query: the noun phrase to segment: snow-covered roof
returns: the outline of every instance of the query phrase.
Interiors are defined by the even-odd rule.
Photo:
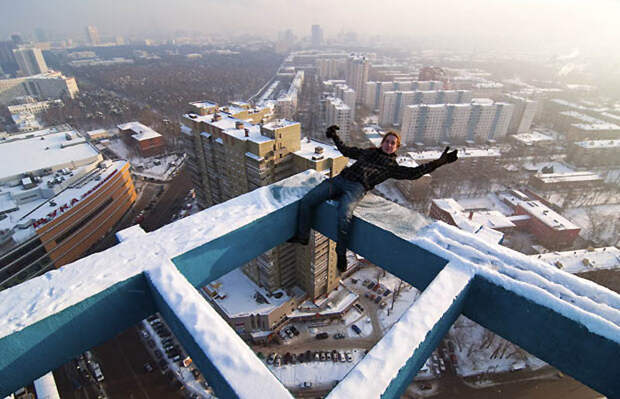
[[[579,273],[594,270],[611,269],[620,267],[620,249],[613,247],[602,247],[604,248],[587,249],[558,252],[553,252],[537,255],[531,255],[532,258],[538,259],[549,264],[571,273]]]
[[[544,134],[539,132],[534,131],[530,133],[522,133],[509,136],[515,140],[527,145],[539,142],[546,141],[554,141],[553,137]]]
[[[11,141],[0,141],[0,181],[27,173],[48,169],[56,169],[72,163],[82,164],[99,156],[98,151],[84,140],[76,131],[69,131],[52,133],[48,130],[20,135],[10,136]],[[69,133],[71,140],[67,139]]]
[[[131,137],[138,141],[147,140],[162,136],[159,133],[139,122],[134,121],[123,124],[116,126],[121,130],[130,130],[134,132]]]
[[[3,195],[0,195],[0,211],[5,211],[8,217],[0,220],[0,230],[7,229],[14,229],[13,238],[16,242],[20,242],[32,236],[35,232],[32,222],[45,218],[48,222],[53,220],[83,201],[88,200],[89,196],[96,194],[98,184],[124,167],[127,162],[123,160],[99,162],[98,157],[94,162],[75,168],[66,168],[63,173],[52,174],[42,177],[41,182],[31,189],[27,190],[19,186],[12,186],[5,185],[0,187]],[[15,197],[28,192],[32,192],[35,197],[31,200],[17,204]],[[47,181],[53,181],[59,179],[63,180],[51,188],[47,185]],[[49,192],[49,196],[42,196],[38,194],[42,187]],[[14,228],[19,225],[23,227]]]
[[[209,101],[201,101],[197,102],[190,102],[189,104],[197,108],[209,108],[217,106],[217,104]]]
[[[301,143],[301,149],[295,152],[294,154],[301,157],[311,160],[320,160],[316,158],[325,159],[329,158],[334,159],[344,156],[332,145],[328,145],[314,140],[302,139],[300,145]],[[315,152],[317,148],[322,148],[323,152],[319,154]]]
[[[540,173],[535,176],[544,183],[550,184],[553,183],[563,183],[593,181],[603,181],[602,177],[592,172],[585,171],[581,172],[577,171],[575,172],[561,173],[542,174]]]
[[[278,290],[270,294],[263,288],[259,287],[253,282],[239,269],[236,269],[208,284],[207,289],[218,294],[212,299],[226,314],[230,318],[245,316],[256,314],[266,315],[291,299],[284,291]]]
[[[458,157],[461,158],[494,157],[500,157],[501,153],[499,148],[492,148],[484,149],[472,148],[468,147],[462,148],[455,147],[454,149],[458,149]],[[409,152],[407,153],[409,157],[416,161],[421,161],[432,160],[436,159],[440,157],[444,149],[440,150],[433,150],[413,152]]]
[[[555,230],[568,230],[579,229],[579,227],[566,218],[556,212],[545,205],[541,202],[532,200],[528,201],[518,200],[515,202],[524,209],[529,214],[533,216]]]
[[[616,148],[620,147],[620,140],[591,140],[589,141],[585,141],[573,143],[576,145],[587,149],[602,148]]]

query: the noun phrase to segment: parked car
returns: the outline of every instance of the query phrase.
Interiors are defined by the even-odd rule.
[[[162,354],[161,350],[157,349],[153,352],[154,354],[157,359],[161,359],[163,356],[163,352]]]
[[[364,309],[362,305],[358,303],[357,303],[353,306],[361,313],[365,312],[364,311]]]
[[[368,287],[367,285],[368,289],[373,289],[376,284],[373,282],[369,282]]]
[[[291,326],[290,329],[296,337],[297,336],[300,334],[300,333],[296,327],[295,326]]]
[[[345,354],[347,362],[352,362],[352,353],[350,351],[346,351]]]
[[[276,354],[277,353],[273,352],[267,357],[267,364],[273,364]]]
[[[307,382],[304,382],[300,384],[300,388],[307,389],[311,388],[313,383],[305,381]]]
[[[146,372],[152,372],[153,370],[153,369],[152,365],[148,362],[144,364],[144,368]]]
[[[354,332],[359,335],[361,334],[361,329],[356,325],[354,324],[351,326]]]
[[[164,372],[167,370],[168,366],[167,361],[164,359],[160,359],[158,363],[159,366],[161,371]]]
[[[327,339],[329,335],[327,332],[323,332],[318,334],[314,337],[317,339],[321,340],[323,339]]]
[[[277,368],[278,367],[282,365],[282,361],[280,356],[278,355],[277,354],[274,360],[274,364]]]
[[[366,287],[370,284],[370,280],[366,279],[362,282],[362,284],[365,288]]]
[[[347,361],[346,358],[346,354],[342,351],[340,351],[339,354],[339,358],[340,362],[342,362],[343,363]]]
[[[320,361],[325,361],[326,359],[326,355],[324,351],[321,351],[320,354]]]
[[[340,333],[337,333],[334,335],[334,339],[343,339],[345,338],[344,334]]]
[[[339,354],[337,350],[336,352],[335,348],[333,351],[332,349],[332,359],[334,362],[338,362],[339,360]]]
[[[378,304],[380,303],[382,298],[380,297],[382,296],[377,296],[375,300],[375,303]]]
[[[391,290],[388,289],[387,288],[383,294],[383,296],[387,297],[390,293],[391,295]]]

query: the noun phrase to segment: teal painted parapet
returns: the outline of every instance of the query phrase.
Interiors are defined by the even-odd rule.
[[[218,398],[254,397],[238,395],[246,381],[231,379],[203,349],[205,344],[165,299],[169,291],[160,292],[149,282],[154,273],[176,267],[185,278],[184,291],[174,295],[198,294],[194,288],[210,282],[284,241],[294,233],[299,195],[287,201],[280,201],[285,190],[298,188],[296,177],[229,201],[238,212],[256,203],[277,201],[277,205],[240,215],[226,212],[226,207],[217,206],[148,234],[135,229],[118,234],[124,241],[113,248],[63,267],[66,272],[56,271],[0,292],[0,312],[4,325],[0,325],[0,395],[9,394],[87,349],[104,341],[156,311],[160,312],[204,373],[213,376]],[[553,272],[528,270],[524,260],[518,259],[519,272],[499,275],[509,283],[502,285],[488,277],[503,266],[491,254],[499,246],[483,242],[464,232],[447,237],[430,230],[419,232],[428,222],[421,216],[387,201],[368,196],[355,213],[350,249],[425,292],[421,296],[434,296],[434,280],[460,261],[476,277],[455,277],[456,286],[461,287],[448,306],[427,305],[439,313],[432,325],[425,326],[425,335],[407,349],[411,354],[374,398],[397,398],[463,308],[463,314],[609,397],[620,397],[619,377],[620,337],[617,314],[620,310],[620,297],[592,284],[587,288],[595,294],[585,299],[595,302],[607,297],[609,309],[599,315],[591,306],[569,305],[579,311],[578,316],[567,316],[531,293],[554,289],[558,282],[551,279]],[[318,208],[313,222],[316,230],[335,239],[336,202],[326,202]],[[102,281],[102,285],[92,285],[75,301],[71,300],[80,292],[68,292],[57,298],[54,294],[76,285],[78,281]],[[510,286],[519,282],[519,273],[535,275],[541,284],[526,283],[531,290],[526,295]],[[49,290],[45,303],[15,302],[13,298],[30,298],[32,289]],[[304,174],[309,178],[301,183],[305,191],[319,181],[318,174]],[[233,330],[219,318],[217,334],[234,334]],[[363,359],[342,382],[353,377],[363,365]],[[594,321],[605,327],[606,335],[591,327]],[[199,319],[209,304],[203,302],[197,309]],[[344,398],[337,386],[330,398]],[[389,353],[376,353],[371,356],[376,360]],[[361,390],[353,396],[359,399],[366,397]],[[569,303],[556,295],[553,301]],[[382,340],[377,347],[389,345]],[[392,328],[401,328],[401,321]],[[468,253],[476,256],[467,260]]]
[[[558,369],[611,398],[620,397],[620,351],[619,336],[614,340],[592,332],[582,323],[571,319],[552,309],[504,288],[481,276],[477,276],[467,297],[463,314],[471,319],[524,349]]]
[[[149,288],[142,273],[124,281],[120,281],[111,287],[68,308],[53,314],[19,331],[0,339],[0,396],[7,395],[52,370],[58,367],[92,347],[108,340],[127,328],[156,311]],[[28,306],[33,304],[23,304]]]

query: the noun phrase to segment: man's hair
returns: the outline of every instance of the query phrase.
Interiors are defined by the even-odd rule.
[[[399,135],[399,134],[394,131],[388,131],[383,137],[381,143],[381,144],[390,136],[394,136],[396,139],[397,143],[397,147],[400,147],[401,143],[401,139]]]

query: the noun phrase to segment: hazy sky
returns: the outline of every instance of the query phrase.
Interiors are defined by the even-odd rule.
[[[611,49],[620,47],[620,1],[616,0],[386,0],[382,1],[338,0],[0,0],[0,36],[5,37],[14,32],[30,33],[38,27],[61,34],[83,35],[85,25],[96,25],[102,35],[129,35],[147,32],[171,32],[178,29],[226,33],[233,32],[274,34],[279,30],[292,28],[298,36],[309,35],[310,24],[319,23],[324,29],[327,36],[345,30],[371,34],[403,34],[429,37],[438,36],[472,41],[483,40],[495,43],[517,44],[534,48],[550,44],[557,44],[569,48],[605,47]]]

